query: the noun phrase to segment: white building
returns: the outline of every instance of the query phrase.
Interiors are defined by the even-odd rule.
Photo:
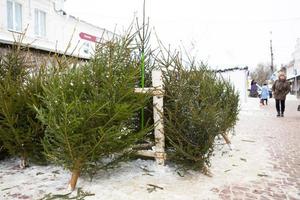
[[[26,44],[30,44],[30,48],[41,50],[41,51],[63,53],[66,51],[66,54],[85,59],[89,59],[95,46],[95,41],[100,42],[100,38],[104,38],[104,40],[112,37],[113,33],[78,19],[64,12],[64,0],[0,0],[0,44],[12,44],[16,38],[26,31],[25,36],[22,42]]]
[[[240,103],[242,104],[247,102],[248,94],[247,96],[248,90],[248,73],[249,75],[248,67],[244,67],[246,68],[231,68],[222,70],[218,70],[217,72],[219,76],[232,83],[233,87],[234,86],[240,97]]]
[[[299,97],[300,93],[300,56],[300,38],[298,38],[297,41],[295,48],[295,50],[292,55],[293,59],[293,60],[290,65],[286,66],[286,69],[287,79],[292,82],[292,92],[294,93],[297,91]]]

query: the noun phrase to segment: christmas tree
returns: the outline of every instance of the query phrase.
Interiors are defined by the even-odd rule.
[[[10,48],[6,54],[2,54],[0,58],[0,136],[3,148],[7,150],[11,156],[19,156],[21,159],[20,167],[24,168],[27,164],[27,160],[30,159],[37,161],[41,161],[42,157],[42,146],[40,140],[43,136],[43,126],[36,117],[36,111],[31,107],[32,102],[39,103],[36,101],[38,93],[36,90],[38,88],[39,82],[32,82],[30,81],[38,77],[32,72],[36,69],[32,66],[29,66],[27,62],[28,56],[28,49],[20,47],[20,43],[16,43]]]
[[[37,112],[40,119],[47,127],[43,144],[46,156],[53,162],[66,168],[72,172],[70,183],[71,188],[74,189],[80,174],[87,172],[97,166],[103,166],[109,163],[116,163],[116,159],[130,151],[130,147],[138,141],[143,136],[147,129],[137,131],[136,123],[132,123],[138,111],[143,107],[149,99],[148,95],[135,93],[134,89],[138,82],[140,73],[138,63],[131,55],[133,49],[131,36],[120,39],[115,38],[111,41],[97,46],[94,57],[90,61],[84,65],[59,67],[59,69],[52,69],[48,76],[49,80],[43,87],[44,93],[43,102],[45,107],[36,107]],[[107,162],[107,157],[113,154],[117,156]]]
[[[231,84],[217,77],[216,73],[202,64],[198,65],[194,62],[184,64],[179,54],[173,55],[169,54],[168,59],[160,60],[161,67],[164,68],[164,82],[165,88],[164,115],[166,142],[166,146],[169,159],[179,164],[185,168],[192,169],[205,170],[210,164],[210,158],[213,152],[216,136],[222,134],[234,126],[237,119],[239,98]]]
[[[3,143],[0,139],[0,160],[1,160],[5,159],[8,155],[8,153],[6,149],[4,148]]]

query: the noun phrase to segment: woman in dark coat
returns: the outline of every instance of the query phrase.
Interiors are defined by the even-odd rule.
[[[251,97],[257,97],[258,95],[257,89],[257,85],[256,84],[258,83],[253,80],[251,81],[250,96]]]
[[[281,72],[280,74],[279,72],[278,80],[276,80],[272,87],[273,94],[276,102],[277,117],[282,117],[284,116],[285,106],[286,95],[290,92],[290,85],[286,78],[285,74]]]

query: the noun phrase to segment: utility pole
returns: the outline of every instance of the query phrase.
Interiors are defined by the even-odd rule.
[[[294,69],[295,81],[294,86],[295,84],[295,93],[297,99],[298,96],[298,86],[297,75],[297,71],[298,70]],[[294,67],[295,69],[295,64]]]
[[[274,72],[274,66],[273,62],[274,58],[273,52],[272,41],[272,30],[270,33],[271,37],[270,42],[270,46],[271,60],[271,67],[270,65],[272,73]]]

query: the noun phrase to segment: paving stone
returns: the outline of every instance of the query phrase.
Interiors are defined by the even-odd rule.
[[[242,199],[279,200],[300,200],[300,146],[300,112],[296,111],[296,107],[300,102],[287,100],[285,118],[275,118],[275,108],[273,98],[268,107],[257,109],[258,108],[249,109],[249,112],[256,113],[251,117],[245,117],[242,112],[239,123],[244,123],[242,127],[246,127],[248,132],[250,131],[253,137],[253,140],[263,139],[263,143],[264,147],[268,153],[269,159],[266,164],[268,167],[267,171],[260,172],[261,177],[258,176],[256,180],[246,181],[243,184],[239,183],[231,183],[222,187],[224,188],[218,188],[221,192],[219,197],[222,199]],[[267,176],[263,176],[264,172]]]

